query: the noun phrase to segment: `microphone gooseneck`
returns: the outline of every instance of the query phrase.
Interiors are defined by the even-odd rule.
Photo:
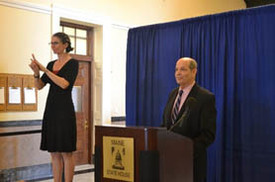
[[[190,97],[186,100],[185,109],[182,115],[175,124],[174,124],[170,127],[168,131],[172,131],[176,126],[178,126],[182,127],[183,123],[188,119],[190,112],[196,103],[197,101],[194,97]]]

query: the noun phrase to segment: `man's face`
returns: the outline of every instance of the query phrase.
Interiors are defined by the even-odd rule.
[[[194,68],[192,71],[189,67],[190,63],[190,59],[186,59],[181,59],[177,61],[175,71],[175,75],[176,81],[180,86],[184,88],[185,87],[191,84],[195,79],[196,74],[197,70],[197,69]]]

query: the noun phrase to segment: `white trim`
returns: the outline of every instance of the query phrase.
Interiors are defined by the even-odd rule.
[[[131,27],[132,29],[132,27],[125,25],[116,24],[112,24],[112,27],[119,29],[129,30]]]
[[[46,14],[51,14],[51,8],[43,5],[39,5],[27,2],[16,0],[0,0],[0,5],[9,7],[21,9],[35,12]]]
[[[61,18],[67,18],[72,20],[79,21],[92,24],[101,25],[105,24],[106,23],[110,21],[107,18],[100,16],[91,12],[84,11],[75,9],[67,8],[62,7],[62,5],[56,4],[52,4],[53,17],[54,16],[58,16]]]
[[[90,12],[86,12],[81,10],[65,8],[60,5],[56,4],[52,4],[51,7],[44,5],[40,5],[23,1],[17,0],[0,0],[0,5],[8,7],[16,8],[45,14],[49,14],[51,15],[54,11],[57,16],[71,19],[94,24],[98,25],[109,24],[113,27],[121,29],[125,29],[127,30],[134,27],[133,25],[127,25],[119,23],[113,22],[105,17],[101,16],[99,16]]]
[[[88,11],[85,11],[76,9],[68,8],[64,8],[62,5],[54,3],[53,5],[52,3],[52,9],[53,13],[55,13],[60,16],[58,17],[66,18],[74,20],[92,24],[97,25],[104,26],[102,25],[107,24],[117,28],[123,29],[127,29],[127,30],[135,26],[131,25],[127,25],[115,22],[109,18],[105,16],[100,16],[99,14]]]

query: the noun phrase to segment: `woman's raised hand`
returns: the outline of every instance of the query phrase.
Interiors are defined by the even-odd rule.
[[[47,72],[48,71],[46,67],[45,67],[39,62],[37,60],[34,55],[33,53],[32,55],[31,62],[32,60],[31,66],[32,64],[37,66],[39,69],[40,70],[44,72]]]
[[[39,70],[40,70],[37,64],[31,59],[31,63],[29,65],[30,69],[31,68],[35,75],[39,75]]]

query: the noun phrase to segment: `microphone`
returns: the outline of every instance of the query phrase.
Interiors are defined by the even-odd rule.
[[[174,128],[175,127],[177,126],[182,127],[183,123],[189,118],[190,112],[195,105],[197,101],[198,100],[193,97],[189,97],[186,101],[185,108],[186,106],[185,110],[182,115],[178,120],[178,121],[171,126],[168,131],[172,131]]]

